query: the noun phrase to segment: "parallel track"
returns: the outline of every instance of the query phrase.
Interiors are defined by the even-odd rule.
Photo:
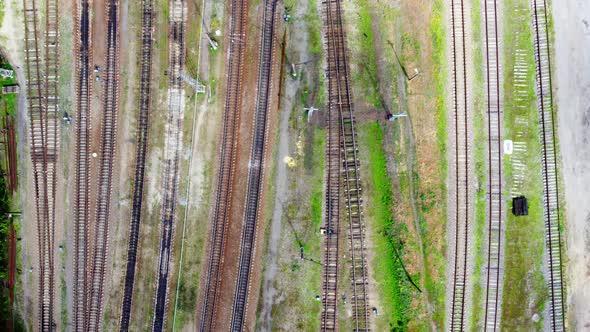
[[[543,200],[546,234],[546,240],[550,297],[549,306],[551,331],[565,331],[564,321],[565,311],[564,297],[560,225],[560,213],[557,162],[557,151],[555,139],[555,125],[553,105],[551,69],[551,54],[548,17],[546,0],[532,0],[531,4],[533,22],[532,22],[536,67],[538,111],[540,118],[540,131],[542,162],[543,192]]]
[[[241,97],[245,46],[248,0],[232,0],[230,3],[229,28],[231,39],[228,49],[227,78],[227,86],[225,98],[222,135],[220,140],[219,163],[219,170],[217,176],[216,196],[212,214],[212,228],[209,236],[210,246],[208,256],[208,268],[205,278],[204,298],[200,318],[200,331],[215,331],[215,315],[221,281],[221,275],[223,264],[223,255],[226,244],[226,235],[230,214],[233,181],[235,170],[237,139],[241,106]]]
[[[131,311],[136,268],[138,244],[139,241],[144,182],[145,167],[148,138],[149,120],[151,103],[151,85],[152,63],[153,39],[153,23],[154,15],[153,0],[143,0],[142,5],[141,62],[139,106],[135,166],[133,200],[133,207],[131,216],[129,242],[127,260],[127,265],[120,325],[120,331],[128,331],[129,329]]]
[[[269,105],[272,87],[272,66],[274,58],[274,33],[275,29],[277,0],[266,0],[264,6],[263,25],[261,39],[256,109],[253,132],[253,141],[250,159],[247,190],[239,264],[239,270],[236,285],[232,315],[231,330],[238,332],[244,330],[245,317],[247,313],[248,300],[250,285],[250,275],[252,271],[256,240],[257,223],[259,216],[259,200],[262,189],[268,125]]]
[[[57,57],[57,3],[51,0],[46,3],[45,40],[45,60],[40,51],[40,39],[37,4],[36,0],[23,0],[23,7],[25,30],[25,53],[27,68],[27,92],[29,105],[31,145],[31,156],[33,167],[38,237],[39,263],[39,331],[49,331],[55,328],[54,317],[54,241],[55,207],[55,175],[58,145],[58,123],[56,118],[57,106],[57,70],[58,66]]]
[[[87,309],[88,313],[87,331],[99,331],[101,327],[103,308],[104,281],[105,277],[108,252],[109,220],[110,214],[113,168],[115,158],[118,108],[118,46],[119,37],[118,24],[119,0],[107,0],[106,4],[107,22],[107,44],[106,63],[102,81],[104,87],[102,117],[100,162],[97,197],[96,218],[94,226],[94,240],[92,248],[90,275],[90,284],[87,291],[90,297]]]
[[[370,331],[370,317],[368,307],[368,294],[367,286],[368,282],[366,252],[364,241],[364,226],[362,212],[362,206],[357,139],[355,129],[355,121],[353,113],[352,92],[350,87],[347,57],[346,38],[342,15],[341,0],[323,0],[326,39],[327,47],[327,75],[328,81],[329,123],[332,127],[328,131],[328,143],[335,148],[335,132],[340,133],[340,143],[338,147],[340,155],[340,173],[342,177],[341,188],[344,193],[346,217],[348,224],[349,252],[351,267],[352,296],[351,298],[353,322],[352,326],[354,331]],[[337,259],[333,258],[338,253],[337,245],[326,243],[325,259],[330,259],[324,262],[324,286],[324,308],[322,314],[322,330],[331,330],[336,328],[336,319]],[[330,191],[326,193],[326,227],[338,227],[339,220],[333,220],[333,215],[339,208],[340,193],[335,190],[337,186],[334,161],[337,151],[326,151],[330,162],[327,181],[331,182],[328,186]],[[330,233],[328,228],[328,237],[337,236],[337,232]],[[337,238],[328,240],[338,242]]]
[[[170,0],[169,66],[168,113],[166,128],[163,185],[163,202],[161,212],[161,219],[159,259],[152,331],[157,332],[163,331],[165,327],[166,311],[168,301],[168,286],[170,271],[170,260],[172,251],[179,178],[180,153],[182,148],[182,126],[184,115],[184,93],[181,76],[184,69],[185,58],[185,41],[184,37],[185,29],[187,4],[185,0]]]
[[[470,152],[469,141],[469,112],[467,77],[465,15],[464,0],[451,0],[452,54],[452,82],[454,125],[454,144],[455,148],[454,161],[455,172],[453,177],[455,198],[454,217],[454,227],[455,243],[453,257],[453,273],[452,298],[450,318],[450,331],[462,331],[466,329],[466,307],[468,272],[469,238],[470,213],[469,174],[470,170],[469,159]]]
[[[504,217],[502,202],[502,115],[503,109],[501,91],[501,73],[499,43],[500,33],[498,29],[498,20],[497,15],[498,7],[497,0],[483,0],[484,4],[485,36],[486,82],[486,94],[488,142],[488,205],[487,212],[488,218],[487,239],[488,243],[487,256],[486,293],[484,331],[494,331],[499,330],[500,322],[500,308],[502,283],[501,272],[503,266],[502,255],[502,221]]]
[[[77,331],[86,331],[86,311],[88,300],[86,289],[87,279],[89,236],[89,230],[88,226],[89,214],[90,142],[90,119],[91,91],[90,65],[92,61],[91,40],[90,10],[88,0],[75,1],[80,7],[76,9],[76,43],[75,41],[77,74],[76,101],[76,149],[75,156],[76,160],[75,179],[74,216],[74,240],[73,305],[73,328]]]

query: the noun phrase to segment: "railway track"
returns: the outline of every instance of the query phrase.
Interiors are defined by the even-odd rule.
[[[548,17],[547,0],[531,0],[532,16],[532,28],[535,52],[538,111],[540,119],[540,131],[543,186],[543,201],[546,235],[546,253],[548,268],[550,326],[552,331],[565,331],[564,319],[565,313],[563,281],[560,223],[560,213],[557,162],[557,151],[555,139],[555,125],[553,105],[551,69],[551,54]]]
[[[56,115],[57,107],[57,37],[57,3],[51,0],[46,3],[45,38],[45,55],[41,54],[41,41],[38,14],[37,0],[23,0],[23,7],[25,34],[25,53],[27,69],[27,94],[29,106],[31,147],[30,151],[33,167],[37,229],[38,233],[39,265],[39,331],[50,331],[55,327],[54,318],[54,236],[55,214],[55,176],[58,145],[58,132]]]
[[[76,116],[76,149],[75,156],[76,160],[75,179],[74,216],[74,247],[73,296],[73,328],[77,331],[86,331],[86,310],[88,298],[86,289],[87,279],[89,236],[88,222],[89,218],[89,210],[90,146],[90,108],[92,89],[90,74],[91,53],[91,39],[90,10],[88,0],[75,1],[77,6],[76,11],[77,16],[75,29],[76,37],[76,105],[77,109]]]
[[[275,44],[274,31],[275,33],[277,0],[265,0],[264,7],[263,24],[261,36],[259,68],[256,107],[253,132],[253,140],[249,166],[248,181],[243,226],[243,232],[241,238],[241,246],[238,275],[236,285],[232,314],[231,331],[244,331],[244,323],[247,312],[250,280],[256,243],[256,234],[259,215],[259,200],[262,189],[268,127],[268,117],[272,86],[272,67],[274,58]]]
[[[223,266],[223,255],[226,244],[226,235],[230,214],[233,182],[235,170],[236,153],[241,104],[241,97],[244,59],[246,32],[246,25],[248,1],[244,0],[231,0],[230,5],[229,28],[231,41],[228,47],[227,82],[224,109],[222,134],[220,142],[219,161],[219,170],[217,176],[216,195],[212,213],[212,226],[209,236],[210,245],[208,255],[207,270],[205,275],[204,296],[200,314],[200,331],[215,331],[215,314],[221,281],[221,273]]]
[[[488,198],[487,215],[488,219],[487,236],[487,262],[484,331],[498,331],[500,326],[502,279],[503,262],[502,257],[502,239],[503,235],[502,222],[504,215],[502,203],[502,137],[502,119],[503,107],[501,91],[501,72],[499,43],[500,34],[498,26],[498,5],[497,0],[484,0],[485,40],[486,88],[486,107],[488,142]]]
[[[94,240],[92,248],[90,275],[90,283],[87,291],[90,296],[87,309],[88,314],[87,331],[99,331],[101,326],[103,307],[104,279],[105,279],[108,249],[109,223],[111,200],[113,167],[116,151],[116,143],[118,104],[118,65],[119,39],[118,24],[119,4],[118,0],[110,0],[105,2],[107,17],[107,48],[105,66],[102,82],[104,91],[103,96],[101,134],[101,143],[96,213],[96,218],[94,226]]]
[[[343,194],[348,228],[351,286],[352,296],[350,300],[352,305],[353,331],[369,331],[371,322],[368,308],[367,273],[366,251],[364,243],[364,226],[362,212],[361,188],[359,170],[358,147],[356,142],[355,121],[353,112],[352,93],[349,82],[346,41],[341,4],[340,0],[323,0],[327,54],[327,64],[329,119],[330,128],[327,132],[330,151],[327,151],[329,164],[327,186],[331,190],[326,192],[326,219],[325,223],[327,227],[338,227],[340,217],[333,216],[338,213],[341,194],[336,188],[340,187]],[[328,228],[324,256],[324,265],[322,330],[336,329],[338,250],[338,232]],[[337,156],[340,158],[339,167],[336,167]],[[340,136],[337,140],[336,133]]]
[[[161,212],[161,220],[159,256],[157,284],[154,307],[154,314],[152,331],[157,332],[163,331],[165,327],[166,309],[168,302],[168,284],[170,272],[170,259],[172,251],[179,177],[180,152],[182,148],[182,126],[184,115],[184,93],[181,76],[184,69],[185,58],[185,41],[184,37],[186,20],[186,0],[171,0],[170,5],[169,62],[168,114],[166,127],[163,184],[163,200]]]
[[[154,15],[153,0],[142,0],[141,61],[139,107],[135,165],[133,199],[133,205],[131,217],[125,282],[120,325],[120,331],[128,331],[129,329],[131,310],[136,269],[138,245],[139,241],[144,182],[146,155],[148,136],[149,120],[151,104],[151,85],[152,63],[153,39],[153,25]]]
[[[454,172],[452,180],[453,185],[448,194],[455,196],[454,215],[454,251],[451,255],[453,272],[452,285],[452,300],[450,310],[450,331],[462,331],[466,329],[467,314],[466,309],[468,270],[470,211],[470,174],[469,117],[470,111],[469,96],[469,90],[467,78],[467,65],[465,8],[464,0],[451,0],[451,33],[452,75],[454,147],[454,154],[453,158]]]

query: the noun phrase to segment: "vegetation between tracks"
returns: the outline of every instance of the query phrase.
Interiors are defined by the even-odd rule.
[[[540,163],[539,122],[536,106],[535,85],[535,62],[530,20],[514,19],[513,13],[517,10],[530,15],[530,8],[527,0],[505,0],[504,5],[504,32],[503,36],[505,81],[504,86],[505,95],[504,100],[505,109],[511,112],[504,112],[505,138],[526,143],[526,152],[520,152],[526,173],[521,191],[527,197],[529,206],[529,216],[517,217],[508,212],[506,220],[505,272],[502,311],[502,330],[542,330],[542,315],[548,295],[548,291],[542,270],[545,233],[542,200],[542,183]],[[517,88],[514,79],[517,74],[514,69],[517,59],[515,54],[518,49],[525,58],[522,62],[527,64],[525,75],[526,87],[520,89],[525,95],[517,95]],[[510,187],[515,179],[516,172],[511,163],[513,156],[505,156],[504,165],[506,182]],[[532,319],[536,313],[541,319],[536,324]],[[522,138],[516,137],[519,132]]]
[[[412,318],[406,328],[412,330],[428,330],[434,325],[444,329],[445,281],[444,233],[446,213],[445,188],[446,170],[446,72],[439,68],[446,68],[444,5],[443,1],[437,1],[433,4],[419,1],[405,1],[376,5],[368,1],[360,0],[344,4],[348,13],[346,20],[350,26],[348,39],[352,54],[351,63],[352,83],[359,120],[368,112],[408,112],[412,120],[408,122],[404,119],[383,127],[383,138],[380,147],[387,156],[385,171],[394,198],[401,197],[392,203],[396,221],[406,227],[407,235],[403,240],[405,252],[402,256],[413,279],[422,289],[423,293],[414,292],[407,313]],[[398,324],[382,312],[375,318],[378,329],[387,329],[389,325]],[[388,294],[379,293],[376,300],[370,300],[378,305],[378,311],[385,310]],[[424,10],[426,19],[418,22],[404,15]],[[404,74],[413,69],[420,70],[420,76],[410,83]],[[372,182],[370,174],[363,172],[363,183]],[[361,154],[368,154],[367,145],[361,142]],[[420,248],[418,235],[422,238],[423,248]],[[367,162],[362,162],[361,167],[369,167]],[[360,124],[359,137],[364,129]],[[370,230],[371,219],[367,218]]]
[[[474,106],[473,128],[474,138],[474,164],[476,180],[474,243],[473,247],[474,257],[474,269],[472,277],[473,282],[472,305],[469,327],[473,331],[483,331],[483,317],[485,306],[485,287],[486,277],[482,275],[482,269],[486,261],[486,254],[487,250],[484,246],[484,239],[486,224],[486,209],[487,203],[486,196],[488,176],[486,163],[487,139],[487,120],[485,115],[486,103],[484,91],[485,82],[484,71],[484,52],[485,38],[482,28],[481,4],[479,0],[471,0],[471,7],[472,28],[473,34],[472,39],[474,47],[472,54],[474,67],[473,71],[474,75],[472,91]]]
[[[320,322],[321,302],[315,299],[320,294],[321,280],[321,250],[322,240],[319,230],[322,220],[323,176],[324,172],[325,130],[313,125],[302,127],[307,120],[299,112],[293,111],[291,118],[292,137],[299,137],[297,144],[297,154],[292,157],[296,160],[288,169],[289,187],[292,194],[284,203],[283,227],[285,231],[281,237],[282,246],[290,254],[279,257],[277,264],[281,280],[276,280],[278,290],[282,291],[281,299],[273,306],[272,312],[274,325],[272,329],[285,330],[312,331],[320,330]],[[302,252],[306,260],[300,259]],[[305,161],[309,157],[309,164]],[[298,111],[300,106],[295,105]]]
[[[398,331],[406,330],[410,319],[415,318],[415,314],[411,309],[412,298],[418,295],[409,280],[402,260],[406,251],[405,240],[408,235],[407,224],[396,221],[393,215],[393,195],[391,187],[391,180],[387,173],[387,159],[383,146],[384,134],[383,129],[379,123],[373,122],[358,126],[360,144],[368,153],[367,171],[370,182],[368,186],[366,195],[369,199],[366,205],[366,213],[370,220],[370,226],[373,230],[373,236],[372,240],[375,248],[375,257],[372,262],[378,290],[382,295],[380,298],[382,302],[381,315],[385,315],[389,322],[389,330]]]

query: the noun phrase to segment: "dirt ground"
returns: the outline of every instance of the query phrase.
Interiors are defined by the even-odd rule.
[[[555,72],[557,92],[556,96],[560,146],[562,159],[562,171],[565,188],[565,200],[566,238],[568,258],[566,262],[567,284],[568,321],[570,329],[580,331],[590,329],[590,284],[588,280],[590,276],[590,207],[587,202],[590,195],[590,78],[588,74],[590,70],[590,2],[583,0],[567,0],[552,3],[555,33]]]

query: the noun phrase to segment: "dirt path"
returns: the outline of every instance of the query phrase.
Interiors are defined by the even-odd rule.
[[[580,331],[590,329],[590,285],[587,280],[590,273],[590,207],[587,203],[590,192],[590,80],[588,74],[590,70],[590,2],[583,0],[565,0],[554,4],[553,11],[555,26],[555,58],[554,63],[557,91],[556,98],[560,145],[563,166],[562,171],[565,184],[566,218],[566,237],[568,260],[566,284],[568,288],[568,320],[570,329]]]

